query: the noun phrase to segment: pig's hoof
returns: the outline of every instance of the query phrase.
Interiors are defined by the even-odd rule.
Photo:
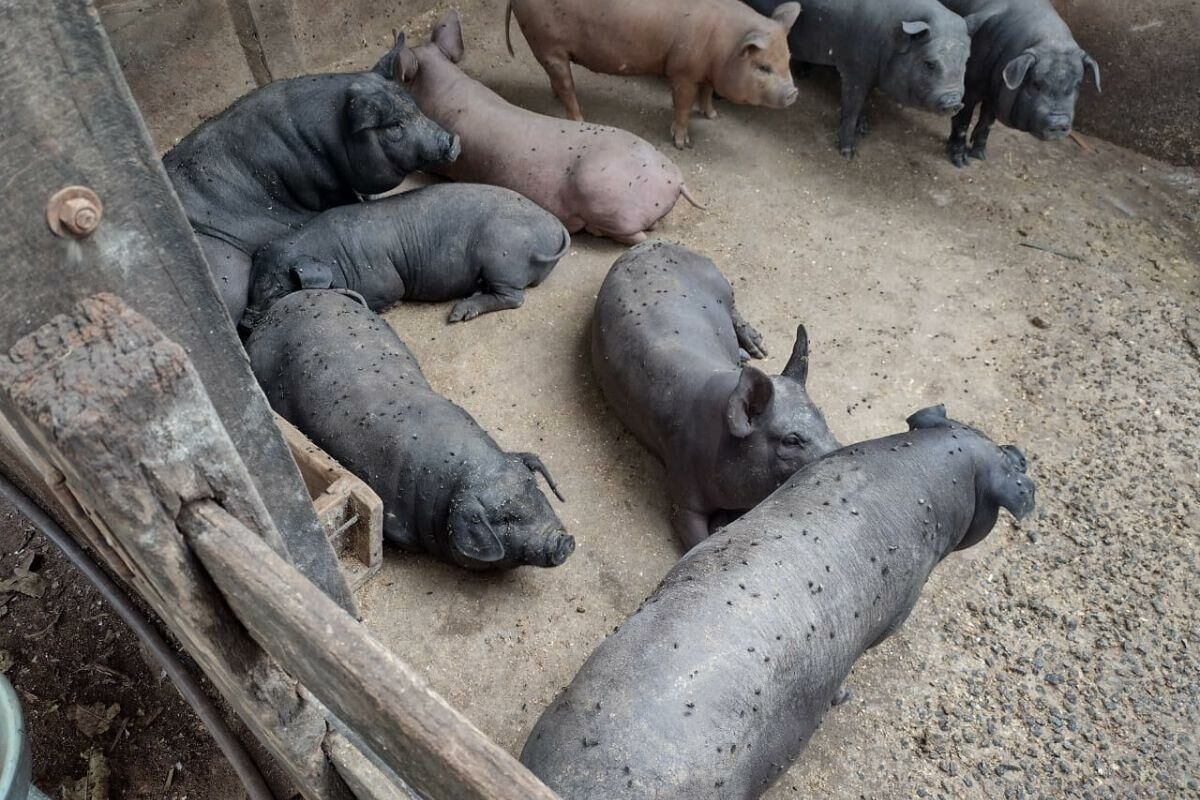
[[[477,317],[480,313],[479,309],[473,304],[464,301],[456,304],[452,309],[448,317],[448,322],[453,323],[468,321]]]
[[[976,145],[971,147],[971,148],[968,152],[969,157],[978,160],[987,160],[987,154],[986,145]]]
[[[842,685],[831,701],[831,707],[837,707],[847,702],[852,699],[852,690]]]
[[[671,133],[675,147],[678,149],[690,148],[692,144],[690,137],[686,129],[681,129],[672,124]]]
[[[967,153],[963,148],[949,150],[949,157],[952,164],[958,168],[962,168],[968,166],[968,157]]]
[[[857,148],[853,145],[842,145],[840,148],[841,155],[848,160],[854,160],[857,155]]]
[[[750,355],[744,348],[739,348],[738,353],[738,362],[739,366],[745,366],[751,359]]]
[[[718,119],[719,115],[718,111],[714,108],[710,108],[702,112],[705,118],[712,120]]]

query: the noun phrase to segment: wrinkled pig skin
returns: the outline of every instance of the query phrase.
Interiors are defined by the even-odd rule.
[[[363,296],[370,308],[378,311],[402,300],[438,302],[462,298],[448,315],[451,322],[470,320],[481,314],[521,306],[526,286],[538,286],[567,252],[571,236],[554,216],[514,191],[492,186],[450,183],[434,185],[382,199],[328,210],[294,233],[270,243],[255,253],[249,304],[242,323],[250,329],[277,298],[300,288],[347,288]]]
[[[552,87],[572,120],[583,120],[570,67],[575,62],[595,72],[626,75],[663,74],[671,84],[674,114],[670,132],[676,148],[691,146],[687,123],[698,99],[701,112],[711,120],[718,115],[713,105],[713,92],[735,103],[782,108],[794,104],[797,94],[790,72],[787,34],[802,10],[797,2],[782,3],[767,17],[754,12],[736,0],[606,0],[508,0],[505,18],[507,48],[512,55],[511,16],[515,15],[533,53],[550,78]]]
[[[988,135],[995,120],[1046,141],[1065,138],[1072,128],[1077,98],[1088,69],[1098,93],[1102,87],[1098,63],[1077,45],[1069,29],[1048,0],[942,0],[947,7],[959,14],[990,14],[989,18],[973,36],[967,70],[964,107],[953,119],[947,146],[951,162],[960,167],[968,165],[969,158],[986,159]],[[981,111],[967,149],[967,132],[977,105]]]
[[[978,543],[995,525],[1001,505],[1019,518],[1033,510],[1034,490],[1019,449],[998,447],[979,431],[949,420],[938,406],[910,417],[911,432],[846,447],[799,471],[763,503],[683,557],[642,607],[596,649],[563,693],[545,710],[525,745],[520,760],[565,800],[751,800],[759,797],[799,758],[856,660],[903,624],[934,566],[949,552]]]
[[[275,81],[248,94],[183,138],[163,158],[163,164],[193,227],[232,321],[237,324],[246,305],[252,253],[264,244],[295,229],[325,209],[357,202],[360,195],[378,194],[398,186],[409,172],[455,159],[459,148],[457,140],[419,112],[412,98],[388,76],[395,53],[390,51],[371,72],[320,74]]]
[[[433,170],[452,179],[503,186],[524,195],[555,215],[572,234],[580,230],[629,244],[646,240],[646,232],[671,210],[681,194],[695,205],[675,164],[645,140],[623,130],[544,116],[515,106],[465,74],[456,64],[465,54],[459,13],[451,10],[433,28],[432,42],[400,52],[396,65],[396,77],[409,88],[423,112],[462,139],[462,155],[451,165]]]
[[[756,505],[801,467],[840,446],[807,394],[808,344],[806,331],[800,326],[792,355],[780,376],[770,376],[743,362],[749,357],[764,358],[761,336],[735,311],[732,287],[710,259],[679,245],[656,241],[634,247],[615,261],[598,294],[592,326],[592,365],[606,400],[624,424],[664,465],[672,505],[672,526],[681,543],[689,549],[705,539],[729,512],[744,511]]]
[[[275,303],[245,343],[252,367],[272,407],[336,460],[371,486],[384,502],[384,540],[407,551],[422,552],[471,570],[494,570],[526,565],[547,567],[561,565],[576,547],[536,483],[535,473],[541,473],[557,494],[548,472],[535,454],[504,452],[465,410],[431,390],[412,354],[386,323],[351,292],[340,290],[304,290],[287,295]]]
[[[952,114],[962,108],[965,72],[970,48],[970,35],[983,22],[984,16],[959,17],[935,0],[804,0],[804,12],[788,37],[794,61],[837,67],[841,82],[841,112],[837,136],[840,152],[847,158],[856,157],[858,137],[867,133],[869,127],[864,106],[872,90],[877,87],[898,103],[942,114]],[[763,14],[778,6],[778,0],[744,0]]]

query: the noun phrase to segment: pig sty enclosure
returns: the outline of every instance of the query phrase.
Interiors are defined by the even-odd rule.
[[[1171,100],[1144,92],[1141,76],[1109,64],[1087,39],[1099,1],[1067,17],[1105,71],[1106,104],[1124,87],[1132,109],[1175,102],[1155,131],[1096,117],[1095,127],[1188,167],[1105,142],[1085,125],[1079,137],[1051,144],[997,126],[988,160],[955,170],[944,154],[947,121],[873,98],[873,130],[850,163],[833,147],[838,84],[822,74],[798,81],[798,103],[782,112],[718,104],[719,120],[693,119],[690,151],[669,147],[669,93],[662,81],[575,73],[586,118],[630,130],[667,152],[707,211],[679,203],[654,234],[709,254],[733,284],[740,310],[766,337],[769,373],[780,371],[799,321],[812,338],[808,390],[843,443],[893,433],[916,408],[944,401],[953,415],[1025,450],[1040,497],[1036,513],[1018,526],[1006,516],[983,545],[948,558],[932,577],[904,628],[860,660],[849,678],[852,700],[830,711],[802,758],[765,797],[1200,797],[1200,320],[1200,179],[1195,170],[1195,119],[1200,110],[1199,19],[1193,7],[1148,3],[1128,27],[1176,32]],[[604,637],[655,587],[680,554],[670,529],[662,469],[605,408],[588,361],[588,329],[596,292],[622,245],[580,234],[561,263],[519,309],[447,326],[448,304],[398,306],[385,317],[413,351],[433,387],[467,409],[506,449],[538,451],[569,500],[555,508],[579,547],[561,567],[476,576],[426,558],[385,552],[382,568],[353,598],[370,632],[500,748],[516,754],[540,713]],[[241,790],[223,758],[121,628],[46,544],[6,505],[0,518],[0,579],[38,569],[48,579],[41,595],[0,594],[0,665],[27,706],[36,780],[50,795],[73,794],[102,757],[113,797],[230,797]],[[261,16],[274,3],[100,3],[100,12],[159,153],[268,74],[367,69],[401,28],[418,42],[449,4],[295,4],[293,28]],[[555,116],[562,111],[514,26],[515,59],[503,49],[503,2],[463,0],[467,71],[515,104]],[[44,232],[12,228],[22,211],[0,225],[5,249],[4,350],[92,292],[65,286],[50,308],[13,306],[35,293],[18,244]],[[202,508],[179,523],[209,569],[230,557],[213,537],[254,541],[240,560],[274,570],[268,540],[229,535],[236,523]],[[187,309],[201,347],[186,354],[202,373],[231,341],[212,331],[223,322],[211,296]],[[21,196],[24,166],[0,155],[0,206],[43,212],[49,193]],[[48,85],[41,112],[50,121],[64,108],[86,109],[87,76]],[[112,219],[137,217],[143,234],[171,228],[166,197],[143,185],[144,210],[114,209]],[[490,763],[520,798],[520,772],[466,735],[467,764]],[[287,453],[265,432],[249,470],[270,486],[270,459]],[[15,83],[8,30],[2,30],[0,101]],[[230,563],[227,597],[261,578]],[[74,139],[46,137],[41,169]],[[132,323],[136,341],[153,350],[155,337]],[[47,62],[71,48],[52,36]],[[303,570],[318,577],[330,566],[317,559]],[[217,443],[204,453],[217,464],[227,454]],[[259,14],[257,38],[237,37]],[[1142,59],[1125,41],[1112,55]],[[242,437],[266,420],[240,419]],[[328,705],[330,689],[305,682]],[[106,305],[88,313],[126,318]],[[382,718],[395,698],[379,693]],[[358,745],[353,735],[325,749]],[[129,253],[153,252],[130,240]]]

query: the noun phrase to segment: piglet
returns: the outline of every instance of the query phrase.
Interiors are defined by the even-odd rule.
[[[676,148],[692,145],[687,129],[693,106],[699,98],[700,111],[711,120],[718,115],[713,105],[714,91],[731,102],[780,108],[793,104],[798,94],[790,75],[787,33],[802,11],[799,2],[783,2],[767,17],[754,13],[736,0],[607,0],[508,0],[505,21],[506,42],[511,55],[511,17],[514,13],[533,53],[550,78],[553,89],[572,120],[583,120],[574,85],[570,64],[577,63],[595,72],[626,75],[663,74],[670,80],[675,114],[670,130]]]
[[[362,298],[343,290],[302,290],[277,300],[245,343],[252,368],[272,407],[344,466],[369,484],[384,502],[384,539],[407,551],[422,552],[471,570],[494,570],[526,565],[548,567],[561,565],[576,547],[535,482],[539,472],[557,495],[558,490],[541,460],[532,453],[505,453],[465,410],[431,390],[411,352],[384,321],[365,306]]]
[[[462,298],[450,311],[449,322],[468,321],[483,313],[520,307],[524,299],[524,288],[540,284],[570,247],[570,236],[556,217],[517,193],[499,187],[450,183],[430,186],[383,199],[333,209],[318,216],[294,234],[273,241],[255,253],[249,306],[243,319],[244,327],[252,327],[278,297],[301,288],[347,288],[362,295],[371,309],[380,310],[403,300],[436,302]]]
[[[934,567],[949,553],[976,544],[993,529],[1001,506],[1020,519],[1034,508],[1034,485],[1025,474],[1025,459],[1015,447],[998,447],[979,431],[947,419],[940,406],[913,415],[910,432],[846,447],[799,471],[759,506],[690,552],[671,571],[641,608],[596,649],[560,697],[542,714],[525,745],[520,760],[564,800],[752,800],[761,796],[800,756],[857,658],[901,627]]]
[[[695,205],[676,166],[645,140],[619,129],[553,118],[516,107],[462,72],[456,65],[465,54],[459,12],[450,10],[434,27],[431,42],[414,48],[401,48],[395,63],[396,77],[408,86],[423,112],[462,138],[462,154],[454,163],[432,169],[455,180],[500,185],[521,193],[558,217],[572,234],[582,229],[629,244],[644,241],[645,233],[670,211],[681,194]]]
[[[973,35],[967,71],[965,105],[953,119],[948,144],[950,160],[958,167],[966,166],[969,158],[985,159],[989,132],[995,120],[1044,140],[1064,139],[1071,131],[1077,98],[1087,70],[1091,71],[1097,92],[1102,88],[1098,63],[1081,49],[1049,0],[942,0],[947,7],[961,15],[990,15],[984,25]],[[971,148],[967,150],[967,132],[977,106],[981,106],[979,117],[971,136]]]
[[[772,377],[742,361],[766,356],[761,337],[735,310],[732,288],[711,260],[680,245],[654,241],[632,248],[613,264],[599,292],[592,327],[592,365],[604,395],[622,422],[665,465],[672,506],[672,527],[685,548],[695,547],[727,514],[752,508],[802,466],[839,447],[823,417],[807,395],[808,337],[800,325],[793,352],[781,375]]]

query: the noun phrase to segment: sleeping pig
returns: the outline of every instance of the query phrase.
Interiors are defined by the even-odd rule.
[[[599,292],[592,327],[592,364],[605,397],[623,423],[665,465],[674,532],[687,549],[699,544],[729,511],[743,511],[756,505],[799,468],[839,447],[823,417],[807,395],[808,341],[804,326],[800,326],[793,352],[781,375],[772,377],[742,361],[765,356],[760,335],[735,311],[731,286],[710,259],[679,245],[653,241],[631,249],[614,263]]]
[[[991,531],[1003,506],[1019,519],[1032,511],[1035,493],[1021,452],[1013,447],[998,447],[979,431],[947,419],[943,409],[933,407],[910,417],[910,432],[847,447],[799,471],[763,503],[683,557],[640,609],[596,649],[560,697],[546,709],[525,744],[520,760],[564,800],[751,800],[759,797],[799,758],[857,658],[901,627],[935,565],[951,552],[974,545]]]
[[[453,162],[459,150],[458,140],[420,113],[412,98],[390,78],[392,61],[403,44],[402,38],[371,72],[320,74],[275,81],[248,94],[186,136],[163,157],[163,164],[196,234],[232,321],[238,323],[246,303],[252,254],[265,243],[287,234],[327,208],[358,202],[359,196],[385,192],[400,184],[408,173],[435,163]]]
[[[713,106],[714,91],[731,102],[780,108],[791,105],[798,96],[790,74],[787,34],[801,11],[799,2],[782,2],[768,18],[752,12],[735,0],[611,0],[601,3],[590,0],[508,0],[505,19],[506,41],[511,55],[511,17],[514,13],[533,53],[548,74],[553,89],[573,121],[583,119],[575,91],[571,68],[572,61],[598,73],[630,75],[665,74],[671,84],[674,112],[671,134],[676,147],[691,146],[688,125],[693,106],[699,98],[701,112],[711,120],[718,115]]]
[[[513,106],[455,66],[465,53],[459,13],[450,10],[434,27],[431,42],[413,49],[401,48],[396,63],[396,77],[408,85],[423,112],[462,138],[462,155],[453,163],[433,170],[453,179],[498,185],[521,193],[558,217],[572,234],[584,228],[590,233],[630,244],[645,240],[647,231],[670,211],[681,194],[695,205],[676,166],[645,140],[619,129],[553,118]]]
[[[462,298],[450,311],[449,322],[470,320],[482,313],[521,306],[525,287],[540,284],[570,247],[570,235],[554,216],[519,194],[499,187],[471,184],[437,184],[383,199],[328,210],[288,236],[276,240],[255,252],[249,304],[242,324],[252,328],[275,299],[299,288],[348,288],[363,296],[369,307],[377,311],[402,300],[439,301]]]
[[[975,14],[965,19],[947,10],[936,0],[804,0],[804,12],[788,37],[793,60],[837,67],[841,82],[841,111],[837,142],[843,157],[855,158],[857,137],[868,132],[865,102],[875,86],[899,103],[942,114],[957,112],[962,106],[965,74],[971,35],[984,18]],[[779,5],[778,0],[745,0],[752,7],[767,14]]]
[[[547,470],[534,453],[504,453],[466,411],[431,390],[412,354],[386,323],[351,292],[340,290],[303,290],[278,299],[245,343],[254,373],[273,408],[340,463],[364,480],[384,501],[384,539],[407,551],[429,553],[440,559],[473,570],[494,570],[526,565],[549,567],[562,564],[576,546],[535,482],[536,472],[559,494]]]
[[[1044,140],[1064,139],[1071,131],[1077,97],[1088,68],[1098,92],[1102,85],[1098,63],[1077,45],[1069,29],[1048,0],[942,0],[947,7],[963,15],[992,14],[973,37],[967,71],[964,107],[953,119],[947,148],[952,162],[960,168],[968,163],[968,158],[985,159],[989,130],[996,120]],[[980,115],[971,136],[971,148],[967,150],[967,131],[977,105],[981,106]]]

